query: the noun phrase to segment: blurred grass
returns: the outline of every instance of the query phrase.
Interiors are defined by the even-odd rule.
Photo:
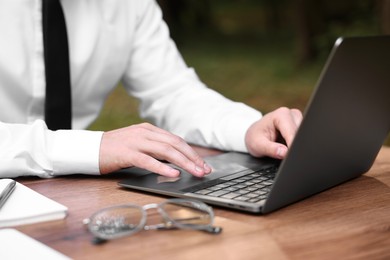
[[[294,56],[290,46],[292,44],[281,41],[264,40],[243,37],[234,39],[224,38],[218,39],[210,42],[202,41],[195,43],[183,45],[181,50],[189,66],[194,67],[201,78],[208,86],[222,93],[226,96],[234,100],[244,102],[264,112],[268,112],[280,106],[288,106],[303,109],[320,72],[321,64],[315,64],[302,68],[298,68],[294,63]]]
[[[246,103],[264,112],[268,112],[282,105],[303,109],[320,72],[321,64],[315,64],[299,69],[295,68],[293,55],[287,44],[271,42],[266,42],[250,39],[207,38],[189,41],[181,44],[179,48],[187,64],[195,69],[202,81],[215,90],[234,100]],[[120,84],[109,97],[100,116],[89,129],[107,130],[143,121],[138,116],[138,101],[128,96]]]
[[[260,110],[264,113],[271,111],[281,106],[295,107],[304,110],[305,106],[318,78],[325,60],[321,59],[315,63],[300,67],[296,66],[291,41],[288,37],[276,40],[245,37],[224,37],[206,36],[181,42],[179,48],[188,65],[196,70],[201,80],[209,86],[233,100],[243,102]],[[109,97],[98,119],[91,125],[90,129],[104,131],[142,122],[138,115],[138,102],[133,98],[129,97],[122,87],[118,86]],[[385,143],[390,146],[390,136]]]
[[[106,131],[119,128],[139,123],[144,121],[139,118],[138,111],[138,101],[134,98],[128,95],[124,88],[119,84],[110,95],[107,100],[101,112],[99,117],[95,121],[88,129],[93,130]]]

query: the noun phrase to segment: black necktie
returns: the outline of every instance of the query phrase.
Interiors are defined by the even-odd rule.
[[[72,114],[71,105],[71,97],[69,59],[67,35],[64,14],[59,0],[42,0],[42,14],[43,30],[44,52],[46,87],[45,114],[45,120],[50,130],[65,129],[71,129],[71,118]]]

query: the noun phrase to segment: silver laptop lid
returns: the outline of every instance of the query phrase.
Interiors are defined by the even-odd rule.
[[[356,177],[367,171],[372,165],[378,152],[390,130],[390,36],[375,36],[371,37],[340,38],[336,41],[335,45],[318,82],[316,90],[308,105],[301,125],[287,157],[283,162],[273,187],[264,207],[264,213],[269,212]]]

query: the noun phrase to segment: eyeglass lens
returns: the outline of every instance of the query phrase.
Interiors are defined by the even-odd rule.
[[[113,237],[119,237],[123,235],[135,232],[139,230],[143,216],[142,212],[140,208],[125,206],[121,207],[114,207],[103,210],[94,215],[91,222],[89,226],[95,234],[99,234],[106,238]]]
[[[174,221],[177,224],[185,226],[189,228],[196,228],[196,226],[203,226],[208,225],[212,223],[212,219],[211,215],[207,212],[198,207],[196,207],[192,204],[188,203],[168,202],[164,204],[163,203],[162,208],[170,219]]]

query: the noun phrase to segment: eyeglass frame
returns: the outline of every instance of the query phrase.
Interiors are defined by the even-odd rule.
[[[178,228],[181,229],[205,231],[205,232],[213,234],[218,234],[222,232],[222,228],[218,226],[213,226],[214,218],[215,216],[212,208],[203,202],[197,200],[191,199],[171,198],[173,199],[168,199],[160,203],[152,203],[141,206],[132,203],[116,205],[101,209],[93,213],[90,217],[83,220],[83,224],[87,225],[89,232],[91,232],[97,240],[96,242],[100,242],[119,238],[132,235],[142,230],[151,230],[174,229]],[[135,228],[127,232],[107,235],[97,231],[92,226],[94,222],[92,220],[98,215],[105,211],[119,208],[129,208],[138,209],[141,214],[140,221]],[[190,203],[191,207],[190,208],[196,209],[207,213],[210,219],[210,223],[203,225],[182,224],[178,221],[170,217],[168,213],[164,210],[163,206],[170,203],[179,206],[186,207],[180,203]],[[146,225],[148,215],[147,210],[156,209],[159,214],[163,217],[164,222],[162,223],[151,225]]]

